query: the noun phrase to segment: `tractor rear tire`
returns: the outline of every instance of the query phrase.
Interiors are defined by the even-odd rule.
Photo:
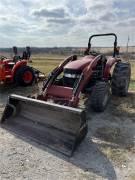
[[[131,67],[130,63],[122,62],[118,62],[115,66],[112,76],[112,81],[111,86],[112,94],[116,96],[126,96],[128,94],[128,90],[130,81],[131,71]]]
[[[23,66],[21,67],[17,70],[17,71],[15,75],[15,79],[14,77],[15,81],[15,82],[17,85],[24,86],[28,86],[32,85],[35,79],[35,75],[33,69],[31,67],[27,66]]]
[[[110,97],[110,86],[108,82],[97,82],[93,88],[91,95],[89,99],[89,102],[91,103],[89,103],[92,109],[96,112],[103,112],[105,109],[109,101]]]

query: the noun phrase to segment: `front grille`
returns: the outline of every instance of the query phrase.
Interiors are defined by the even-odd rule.
[[[81,74],[83,72],[80,70],[70,69],[66,69],[65,67],[64,72],[64,74]]]

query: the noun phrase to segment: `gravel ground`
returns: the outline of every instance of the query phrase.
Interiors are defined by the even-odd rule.
[[[27,139],[20,139],[20,137],[14,135],[4,129],[0,128],[0,180],[24,180],[22,179],[31,180],[92,180],[98,179],[117,180],[135,180],[135,93],[131,92],[128,97],[124,98],[117,98],[113,97],[111,102],[106,111],[103,113],[98,114],[91,111],[87,112],[87,115],[89,127],[89,131],[85,139],[71,158],[66,157],[49,149],[31,141]],[[7,96],[11,93],[15,93],[23,95],[36,93],[38,90],[38,86],[28,88],[0,87],[0,117],[2,113],[7,100]]]

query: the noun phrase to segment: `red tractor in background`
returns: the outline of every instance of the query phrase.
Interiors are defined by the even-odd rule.
[[[19,56],[17,51],[17,47],[13,47],[14,56],[13,59],[9,59],[7,58],[2,56],[0,59],[0,84],[14,83],[21,86],[27,86],[32,85],[35,79],[39,75],[39,71],[27,65],[30,58],[31,53],[30,48],[31,47],[26,47],[26,51],[24,51],[22,57]]]

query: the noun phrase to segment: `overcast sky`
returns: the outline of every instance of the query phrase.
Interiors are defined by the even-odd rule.
[[[130,45],[135,45],[135,0],[69,0],[6,0],[0,0],[0,47],[10,47],[14,45],[21,46],[26,46],[26,45],[43,47],[64,46],[87,46],[88,37],[93,34],[100,33],[114,32],[117,33],[120,46],[121,45],[126,45],[129,34],[130,38]],[[94,44],[97,43],[97,45],[110,46],[112,42],[112,38],[107,38],[104,40],[93,41]]]

